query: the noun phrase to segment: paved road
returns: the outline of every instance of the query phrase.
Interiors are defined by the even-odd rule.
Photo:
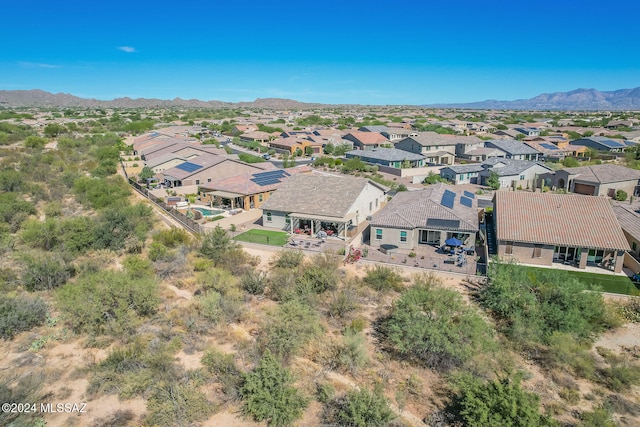
[[[234,154],[245,153],[255,155],[259,155],[255,151],[236,145],[232,143],[226,143],[226,141],[221,143],[223,146],[227,146],[231,149]],[[308,164],[314,162],[310,159],[312,158],[304,157],[301,158],[299,157],[295,159],[295,164],[298,165]],[[281,169],[283,164],[282,160],[278,160],[273,157],[270,161],[273,165]]]

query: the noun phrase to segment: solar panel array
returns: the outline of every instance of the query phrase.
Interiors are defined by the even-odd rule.
[[[445,191],[442,196],[441,203],[441,205],[451,209],[453,209],[453,208],[455,201],[456,193],[453,192],[449,190],[445,190]]]
[[[475,195],[473,193],[466,191],[465,192],[464,190],[463,195],[468,198],[473,199],[475,198]]]
[[[558,147],[553,144],[545,143],[540,143],[539,145],[544,148],[550,150],[558,150]]]
[[[456,230],[460,228],[460,220],[450,220],[434,218],[428,218],[425,226],[432,228],[445,229],[449,229]]]
[[[255,183],[260,186],[266,186],[278,183],[280,183],[283,178],[290,176],[290,174],[283,170],[276,170],[270,171],[254,174],[251,180]]]
[[[175,167],[186,172],[191,173],[203,167],[200,165],[198,165],[194,163],[189,162],[185,162]]]
[[[464,206],[471,208],[473,207],[473,200],[467,197],[461,196],[460,199],[460,203]]]

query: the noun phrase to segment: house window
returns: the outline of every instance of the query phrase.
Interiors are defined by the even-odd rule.
[[[632,249],[634,252],[637,251],[637,245],[635,241],[633,242],[632,243]]]
[[[379,201],[376,197],[375,202],[375,206],[377,209]]]
[[[263,201],[263,194],[259,194],[258,197],[258,201],[261,202]]]
[[[376,240],[382,240],[383,234],[383,230],[381,229],[376,229]]]
[[[272,220],[272,213],[270,212],[266,212],[266,220],[267,222],[271,222]]]
[[[400,231],[400,242],[406,243],[407,241],[407,231]]]
[[[509,255],[513,254],[513,242],[511,241],[509,241],[505,243],[505,254]]]
[[[200,184],[200,180],[199,179],[195,181],[196,185],[199,185]]]
[[[286,214],[285,217],[285,222],[286,224],[290,224],[291,221],[290,218],[289,214]]]
[[[534,245],[533,256],[533,258],[541,258],[542,256],[542,251],[541,253],[542,247],[542,245]]]
[[[373,207],[373,202],[370,202],[369,205],[369,211],[372,211]]]
[[[213,179],[209,178],[208,177],[207,182],[211,182],[212,180]]]
[[[520,180],[524,180],[525,178],[525,176],[524,175],[520,175]]]

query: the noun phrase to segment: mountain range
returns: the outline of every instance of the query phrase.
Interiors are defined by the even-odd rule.
[[[480,109],[515,110],[640,110],[640,87],[632,89],[623,89],[612,91],[599,91],[595,89],[578,89],[567,92],[558,92],[546,94],[542,94],[532,98],[509,101],[489,100],[470,103],[425,105],[423,107],[444,108]]]
[[[233,103],[213,100],[209,101],[177,98],[170,100],[138,98],[132,99],[127,97],[108,100],[86,99],[63,93],[52,93],[37,89],[35,90],[0,90],[0,107],[43,107],[130,108],[179,107],[214,108],[257,108],[280,109],[305,109],[335,106],[326,104],[301,102],[289,99],[273,98],[259,98],[252,102],[241,102]],[[640,87],[632,89],[624,89],[613,91],[599,91],[595,89],[579,89],[567,92],[558,92],[539,95],[533,98],[510,101],[489,100],[469,103],[420,105],[429,108],[495,109],[500,110],[640,110]]]

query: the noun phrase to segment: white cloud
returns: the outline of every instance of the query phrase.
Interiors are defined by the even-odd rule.
[[[133,47],[129,46],[120,46],[116,49],[118,49],[124,52],[129,53],[134,53],[138,51]]]
[[[41,63],[27,62],[19,62],[20,65],[24,67],[33,68],[46,68],[48,69],[59,68],[59,66],[54,64]]]

